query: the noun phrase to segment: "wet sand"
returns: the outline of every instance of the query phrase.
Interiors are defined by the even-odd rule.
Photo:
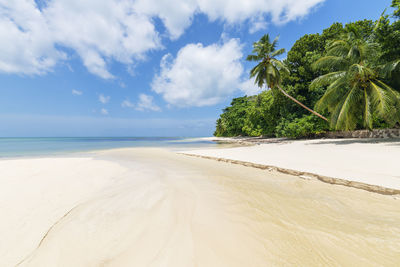
[[[256,139],[260,145],[253,146],[218,149],[209,149],[186,151],[181,153],[212,159],[223,160],[239,164],[251,164],[255,167],[263,167],[283,170],[283,172],[295,175],[303,175],[331,183],[343,184],[372,191],[389,194],[400,194],[400,166],[398,160],[400,156],[400,139],[324,139],[302,140],[262,139]],[[235,139],[229,138],[220,138],[216,140],[232,142],[243,142],[246,138]]]
[[[263,170],[204,159],[189,157],[158,149],[116,149],[94,153],[89,156],[6,160],[0,160],[0,237],[0,266],[252,266],[397,266],[400,261],[400,199],[395,196],[387,196],[347,187],[327,184],[312,180],[303,180],[293,176],[268,172]]]

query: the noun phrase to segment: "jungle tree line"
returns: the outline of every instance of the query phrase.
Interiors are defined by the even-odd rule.
[[[246,58],[257,63],[249,75],[255,79],[257,85],[267,90],[255,96],[234,98],[229,107],[225,108],[217,122],[215,136],[248,136],[305,137],[331,130],[348,130],[399,127],[400,118],[400,0],[394,0],[391,6],[396,8],[394,14],[388,15],[383,14],[378,21],[364,20],[345,24],[335,23],[320,34],[308,34],[297,40],[282,62],[275,58],[285,51],[278,48],[277,38],[271,41],[269,36],[265,35],[253,45],[253,54]]]

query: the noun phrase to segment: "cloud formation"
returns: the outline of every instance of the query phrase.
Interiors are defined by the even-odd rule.
[[[162,95],[165,101],[174,106],[182,107],[197,106],[197,107],[215,105],[237,90],[241,88],[243,72],[243,68],[240,60],[242,57],[242,47],[237,39],[231,39],[223,44],[215,44],[207,46],[200,44],[188,44],[179,51],[175,59],[169,54],[165,55],[161,63],[161,72],[155,76],[152,85],[152,90]],[[249,87],[245,87],[247,91]]]
[[[109,113],[107,109],[103,108],[100,110],[100,113],[103,115],[108,115]]]
[[[127,99],[125,100],[121,103],[121,107],[126,108],[134,108],[135,105],[129,100]]]
[[[153,111],[161,111],[161,108],[154,103],[153,100],[153,96],[148,95],[144,94],[140,94],[139,97],[139,102],[134,106],[136,106],[135,109],[139,111],[144,111],[148,110]]]
[[[240,83],[238,87],[240,90],[248,96],[256,95],[257,94],[261,92],[261,91],[266,88],[260,88],[255,84],[255,80],[253,77],[252,79],[248,79]]]
[[[62,48],[69,48],[79,55],[87,69],[92,73],[106,79],[113,78],[107,67],[107,61],[113,60],[126,64],[132,64],[135,59],[141,59],[148,50],[161,48],[159,36],[150,18],[146,15],[135,12],[132,1],[124,0],[99,1],[95,0],[56,0],[48,1],[40,10],[33,0],[18,0],[12,1],[0,0],[0,38],[7,41],[0,43],[0,71],[11,73],[36,74],[42,74],[51,70],[58,61],[68,59]]]
[[[73,95],[79,96],[83,94],[83,92],[78,90],[73,89],[72,92]]]
[[[125,99],[121,104],[121,107],[126,108],[132,108],[139,111],[161,111],[161,108],[154,103],[154,99],[153,96],[144,94],[141,94],[140,93],[138,102],[136,104],[132,103],[129,99]]]
[[[105,96],[102,94],[100,94],[98,100],[99,98],[99,101],[103,104],[105,104],[109,102],[111,97],[109,96]]]
[[[143,60],[148,51],[162,48],[162,40],[160,36],[164,34],[156,29],[154,17],[161,19],[167,31],[167,36],[171,39],[178,39],[191,24],[194,16],[201,13],[206,15],[210,21],[220,20],[225,23],[234,24],[249,22],[251,32],[264,28],[268,22],[266,18],[270,16],[272,23],[279,24],[303,17],[309,13],[312,8],[325,0],[254,0],[250,1],[232,0],[112,0],[105,1],[91,0],[50,0],[43,2],[40,9],[34,0],[0,0],[0,40],[0,72],[33,75],[44,74],[52,70],[58,62],[68,60],[69,55],[66,51],[72,51],[78,55],[89,72],[105,79],[110,79],[114,77],[108,68],[109,62],[115,61],[132,66],[136,61]]]

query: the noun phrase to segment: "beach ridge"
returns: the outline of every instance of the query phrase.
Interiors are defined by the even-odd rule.
[[[314,173],[301,171],[279,167],[271,165],[259,164],[250,162],[217,157],[208,156],[186,153],[178,153],[180,154],[188,156],[219,161],[234,164],[265,170],[267,170],[270,172],[278,172],[291,175],[296,176],[303,179],[310,180],[317,180],[334,185],[340,185],[368,191],[371,192],[386,195],[400,195],[400,190],[381,186],[377,185],[373,185],[361,182],[353,181],[341,178],[330,177]]]

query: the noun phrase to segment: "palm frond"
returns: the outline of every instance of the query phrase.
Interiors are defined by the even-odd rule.
[[[373,82],[370,82],[371,86],[371,90],[372,102],[376,110],[381,117],[385,117],[386,113],[390,113],[390,109],[393,107],[389,104],[393,103],[393,100],[385,89],[377,84]]]
[[[363,116],[364,120],[364,127],[368,128],[368,129],[372,130],[373,122],[372,117],[371,106],[371,102],[370,95],[367,90],[367,88],[364,88],[364,112]]]
[[[335,128],[338,130],[352,130],[356,127],[357,121],[354,110],[358,105],[357,105],[360,100],[360,93],[359,95],[360,90],[356,87],[352,87],[349,91],[344,100],[340,108],[340,111],[338,115]]]
[[[287,67],[282,61],[272,58],[271,61],[272,63],[275,67],[276,68],[280,71],[285,73],[288,74],[290,73],[290,71]]]
[[[348,72],[350,77],[351,76],[357,75],[358,79],[358,82],[363,81],[367,81],[376,77],[377,75],[374,70],[373,70],[370,68],[360,64],[354,64],[350,66]]]
[[[270,56],[273,58],[283,54],[287,51],[283,48],[276,50],[272,53],[271,54]]]
[[[331,84],[338,79],[346,75],[346,71],[336,71],[338,72],[333,72],[323,75],[320,76],[313,80],[310,85],[310,88],[313,89],[325,86]]]
[[[349,45],[347,41],[340,39],[339,40],[335,40],[330,42],[327,46],[328,54],[330,50],[336,47],[342,47],[347,49],[347,50],[349,49]]]
[[[370,82],[371,86],[371,90],[372,102],[379,116],[384,119],[390,124],[394,124],[400,120],[400,93],[396,91],[381,81],[376,80]]]
[[[347,47],[339,45],[337,45],[328,50],[327,55],[328,56],[334,56],[345,57],[348,53],[349,49]]]
[[[371,41],[366,41],[368,42],[364,42],[358,45],[358,49],[359,49],[361,56],[361,60],[370,59],[375,59],[379,57],[380,45],[376,43]]]
[[[326,56],[321,58],[312,64],[312,67],[315,69],[322,69],[326,68],[331,69],[344,69],[345,66],[348,65],[348,61],[342,57],[334,56]]]
[[[328,108],[328,110],[333,111],[341,97],[343,92],[343,88],[344,88],[346,84],[346,80],[343,76],[332,83],[327,89],[325,93],[321,98],[316,104],[315,108],[319,111],[322,111]]]
[[[383,66],[381,66],[381,75],[385,78],[391,78],[394,71],[398,69],[400,69],[400,59],[387,63]]]
[[[336,104],[332,110],[331,112],[330,121],[330,127],[334,129],[336,129],[337,123],[338,118],[342,107],[345,100],[345,98],[341,98]]]
[[[359,62],[362,57],[361,51],[360,51],[358,46],[352,46],[348,51],[348,53],[346,57],[352,62]]]
[[[246,59],[248,61],[258,61],[262,59],[263,58],[258,55],[248,55]]]
[[[274,52],[278,44],[279,36],[276,36],[271,44],[271,53],[273,50]]]

